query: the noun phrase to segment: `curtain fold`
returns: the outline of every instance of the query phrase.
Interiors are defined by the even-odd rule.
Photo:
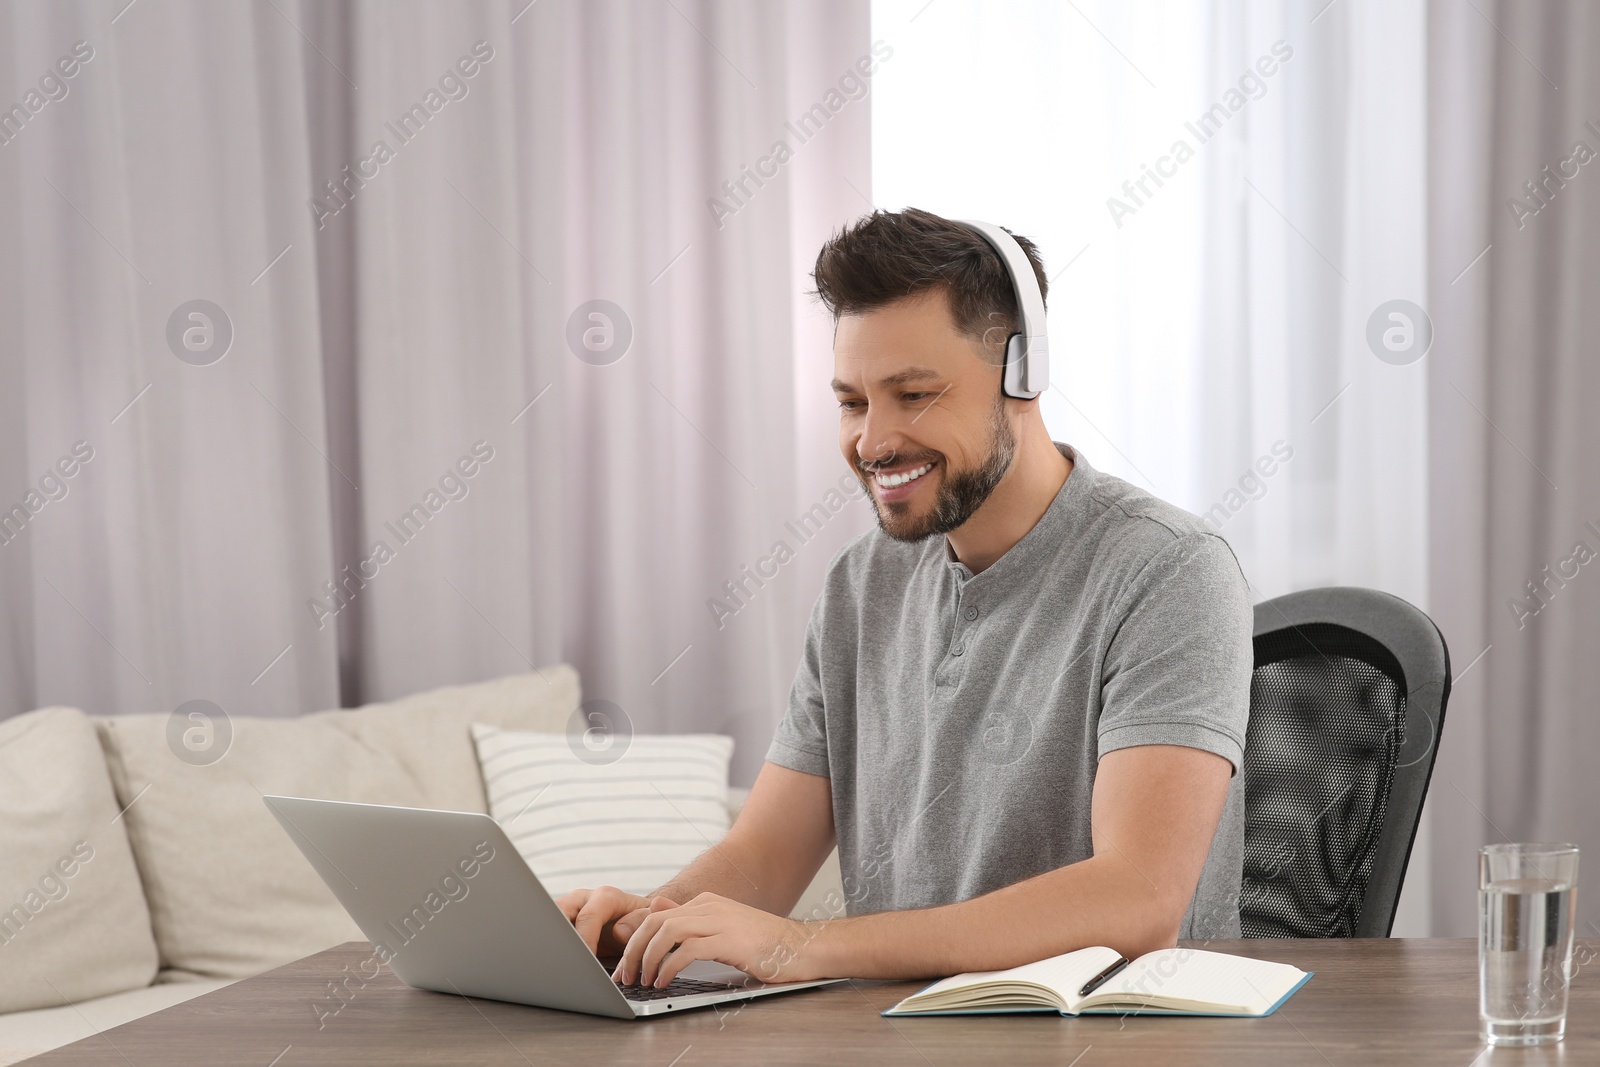
[[[334,657],[306,642],[251,685],[296,635],[305,611],[295,593],[329,570],[327,466],[315,449],[324,436],[314,277],[307,268],[302,198],[307,171],[302,40],[274,14],[268,24],[253,7],[154,5],[116,20],[99,5],[10,5],[5,40],[6,87],[37,85],[67,55],[82,57],[61,98],[21,122],[0,150],[7,268],[21,276],[2,294],[7,387],[0,408],[13,439],[1,459],[0,506],[12,520],[0,549],[0,587],[6,606],[1,700],[8,715],[41,703],[75,703],[94,711],[149,712],[201,697],[257,714],[272,705],[301,710],[333,702]],[[79,440],[90,454],[55,498],[41,480]],[[292,241],[301,245],[265,272],[277,252]],[[48,501],[35,510],[24,495],[37,488]]]
[[[638,732],[712,730],[736,736],[735,782],[754,776],[798,663],[806,611],[832,552],[872,520],[864,506],[830,506],[841,473],[831,416],[818,418],[831,360],[825,314],[805,296],[810,258],[869,188],[868,109],[838,91],[870,46],[866,7],[859,3],[508,3],[199,4],[10,6],[0,10],[4,85],[31,85],[81,39],[94,53],[0,152],[1,261],[0,505],[9,508],[80,440],[94,452],[0,547],[0,715],[63,702],[97,713],[160,711],[203,697],[233,714],[291,715],[571,660],[591,697],[610,701]],[[786,525],[823,505],[803,541]],[[820,105],[803,142],[788,124]],[[785,139],[793,158],[762,164]]]
[[[1600,271],[1600,181],[1590,160],[1600,157],[1600,83],[1592,61],[1600,47],[1600,12],[1586,4],[1496,3],[1468,7],[1436,2],[1430,7],[1430,170],[1442,177],[1430,206],[1430,294],[1439,345],[1429,365],[1431,463],[1436,475],[1430,494],[1432,612],[1451,645],[1455,680],[1432,789],[1437,830],[1433,846],[1435,933],[1468,937],[1476,931],[1476,848],[1497,841],[1568,840],[1593,853],[1600,845],[1600,787],[1587,762],[1600,743],[1594,708],[1600,693],[1600,663],[1594,654],[1600,630],[1600,540],[1600,431],[1592,414],[1600,403],[1600,366],[1595,357],[1595,283]],[[1579,936],[1595,935],[1600,913],[1594,894],[1578,893]]]

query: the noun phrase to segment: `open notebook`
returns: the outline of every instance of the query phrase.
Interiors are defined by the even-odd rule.
[[[1271,1013],[1313,975],[1289,965],[1188,948],[1163,949],[1137,958],[1086,997],[1079,996],[1080,989],[1121,957],[1112,949],[1094,946],[1003,971],[966,973],[938,981],[882,1013],[887,1016],[1042,1011],[1054,1010],[1066,1015],[1123,1013],[1246,1016],[1264,1016]]]

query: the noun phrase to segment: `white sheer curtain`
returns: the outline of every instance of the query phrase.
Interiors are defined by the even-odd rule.
[[[1207,30],[1202,9],[1189,5],[1015,3],[999,5],[957,0],[924,6],[916,0],[874,0],[874,34],[903,41],[874,95],[873,158],[875,198],[884,209],[918,206],[947,216],[990,219],[1040,242],[1051,281],[1050,304],[1054,388],[1043,397],[1043,414],[1054,435],[1084,449],[1091,462],[1182,504],[1199,499],[1192,443],[1198,432],[1197,387],[1203,184],[1192,170],[1171,181],[1136,214],[1114,222],[1106,203],[1177,137],[1203,91]]]
[[[1421,4],[1348,3],[1324,11],[1302,4],[1011,4],[876,0],[875,33],[904,23],[906,41],[875,96],[874,167],[877,202],[995,219],[1043,242],[1050,275],[1055,388],[1044,401],[1047,422],[1102,466],[1214,521],[1234,545],[1261,597],[1330,582],[1372,585],[1424,602],[1425,404],[1421,365],[1380,362],[1366,342],[1368,317],[1385,300],[1424,298],[1424,43]]]
[[[872,520],[862,506],[828,497],[843,472],[831,419],[817,416],[829,370],[826,324],[801,272],[830,231],[858,212],[869,184],[868,9],[854,0],[753,5],[727,0],[585,3],[167,3],[0,5],[0,87],[51,86],[0,156],[0,508],[18,503],[79,440],[94,451],[0,548],[0,715],[63,702],[97,713],[165,711],[198,697],[232,714],[287,715],[572,660],[589,695],[615,702],[641,731],[704,729],[736,735],[735,781],[749,782],[786,700],[812,595],[833,550]],[[220,306],[232,328],[231,348],[208,366],[180,360],[168,343],[168,318],[195,298]],[[584,330],[621,331],[625,315],[632,337],[626,351],[584,347]],[[91,54],[67,77],[50,73],[82,41]],[[802,138],[787,125],[810,113]]]
[[[1426,359],[1380,359],[1367,341],[1369,318],[1388,300],[1426,303],[1425,34],[1422,2],[1140,4],[1113,2],[986,5],[967,0],[874,0],[874,33],[903,22],[911,28],[875,99],[874,165],[878,203],[993,219],[1041,241],[1051,277],[1052,389],[1043,410],[1054,435],[1084,448],[1092,462],[1209,519],[1233,545],[1259,599],[1326,583],[1375,587],[1427,606]],[[1396,928],[1398,934],[1426,933],[1427,864],[1413,863]]]
[[[1213,475],[1209,508],[1221,502],[1232,511],[1222,526],[1260,597],[1326,584],[1379,588],[1428,610],[1427,328],[1412,321],[1409,350],[1389,351],[1380,338],[1397,323],[1383,309],[1400,300],[1418,309],[1427,303],[1426,33],[1424,3],[1367,1],[1332,5],[1217,5],[1212,58],[1219,75],[1249,69],[1270,41],[1282,40],[1294,53],[1278,72],[1284,81],[1242,114],[1233,151],[1207,155],[1211,193],[1204,304],[1208,312],[1205,402],[1212,424],[1197,445]],[[1432,932],[1430,847],[1433,815],[1426,807],[1394,927],[1395,936],[1421,936]],[[1256,467],[1264,455],[1277,458],[1280,442],[1290,461]],[[1371,343],[1375,317],[1380,344]]]

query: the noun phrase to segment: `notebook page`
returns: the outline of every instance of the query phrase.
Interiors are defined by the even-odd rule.
[[[1077,998],[1079,989],[1091,979],[1120,958],[1116,951],[1102,947],[1091,947],[1049,958],[1002,972],[1009,978],[1036,982],[1056,990],[1068,1005]]]
[[[1257,1010],[1265,1010],[1298,982],[1305,972],[1289,965],[1196,949],[1174,948],[1146,954],[1097,990],[1095,995],[1141,993],[1218,1005],[1254,1006]]]
[[[1092,947],[1004,970],[966,973],[941,980],[919,992],[917,996],[927,996],[951,989],[968,987],[990,980],[1018,980],[1035,982],[1059,990],[1068,1003],[1075,998],[1079,989],[1093,976],[1118,959],[1118,953],[1107,948]]]

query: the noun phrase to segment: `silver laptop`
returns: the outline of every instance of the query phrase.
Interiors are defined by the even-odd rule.
[[[410,986],[428,990],[627,1019],[701,1007],[829,984],[838,980],[767,984],[723,964],[697,960],[664,988],[619,986],[610,976],[610,969],[593,955],[499,826],[487,815],[267,795],[265,803],[392,971]]]

